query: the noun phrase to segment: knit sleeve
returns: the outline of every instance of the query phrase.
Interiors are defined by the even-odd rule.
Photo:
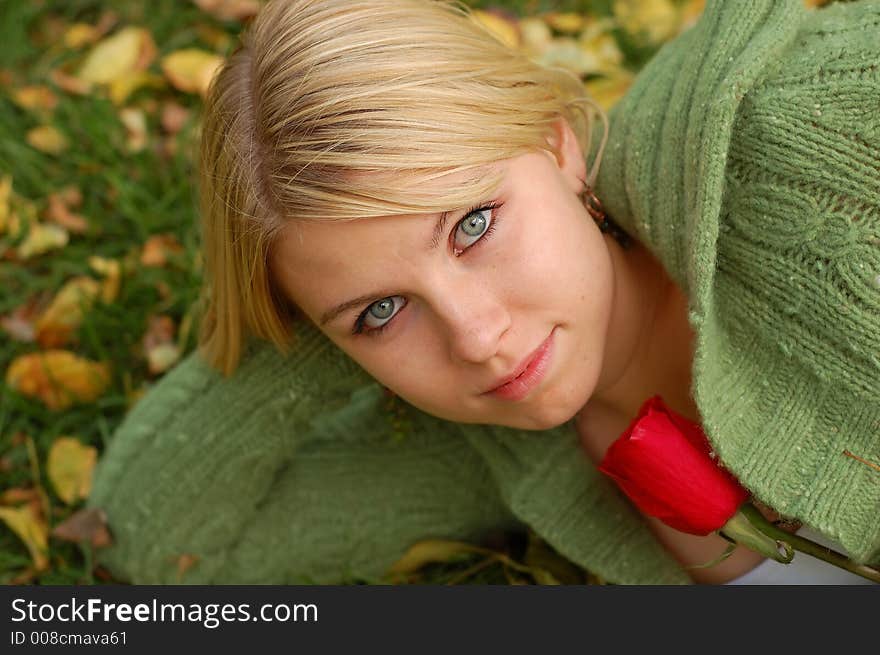
[[[378,579],[412,542],[428,537],[477,538],[487,531],[516,523],[495,492],[485,465],[448,425],[413,410],[410,435],[396,439],[382,389],[315,329],[304,330],[292,355],[283,358],[269,343],[250,343],[239,369],[229,379],[218,375],[196,353],[189,356],[139,401],[116,431],[98,466],[88,506],[104,509],[115,543],[97,552],[97,559],[118,578],[139,584],[247,584],[332,583]]]

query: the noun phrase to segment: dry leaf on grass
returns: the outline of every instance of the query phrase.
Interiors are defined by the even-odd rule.
[[[100,508],[86,508],[73,513],[64,521],[55,526],[51,533],[52,538],[78,543],[89,543],[96,548],[101,548],[111,545],[113,541],[108,527],[106,513]]]
[[[44,85],[32,85],[16,89],[12,94],[12,99],[17,105],[26,110],[33,111],[50,112],[54,110],[59,100],[50,88]]]
[[[175,364],[180,358],[182,353],[175,339],[175,327],[173,319],[166,315],[154,315],[149,317],[147,330],[142,341],[143,349],[147,360],[149,373],[156,375],[165,372]]]
[[[89,265],[92,270],[104,277],[101,288],[101,298],[103,302],[109,304],[115,301],[119,293],[121,281],[121,270],[122,266],[118,260],[100,257],[101,256],[91,256],[88,260]]]
[[[186,93],[197,93],[205,97],[210,82],[219,69],[223,62],[223,58],[216,54],[195,48],[177,50],[162,58],[160,65],[166,77],[175,88]]]
[[[140,257],[140,261],[143,266],[152,267],[163,267],[167,262],[169,257],[183,251],[183,247],[172,233],[165,233],[150,236],[144,244]]]
[[[21,342],[34,342],[36,337],[34,324],[42,312],[41,307],[43,303],[42,294],[34,294],[25,303],[17,307],[10,314],[0,316],[0,325],[12,339]]]
[[[203,11],[212,15],[221,20],[243,20],[254,16],[260,8],[261,4],[258,0],[193,0],[196,5]]]
[[[48,196],[48,204],[44,215],[46,219],[64,228],[70,232],[78,234],[85,233],[88,229],[88,222],[84,217],[71,211],[70,207],[75,206],[81,203],[81,194],[79,195],[80,201],[76,203],[69,202],[70,197],[74,197],[71,192],[66,193],[61,192],[57,193],[53,193]],[[77,189],[75,193],[79,193]]]
[[[45,352],[22,355],[13,360],[6,371],[6,384],[11,388],[26,396],[37,398],[53,411],[66,409],[75,403],[87,403],[95,400],[106,391],[111,379],[109,364],[96,362],[77,356],[69,351],[57,350],[50,350]]]
[[[67,344],[70,340],[75,330],[81,325],[84,313],[92,306],[101,289],[98,282],[88,276],[78,276],[65,283],[52,300],[50,304],[37,320],[34,327],[37,341],[44,348],[58,347]]]
[[[182,554],[177,557],[177,578],[179,583],[181,581],[185,573],[198,563],[200,557],[190,554]]]
[[[126,130],[126,147],[129,152],[138,152],[144,149],[147,144],[147,124],[146,117],[143,111],[136,108],[129,107],[119,110],[119,117]]]
[[[28,234],[24,240],[16,247],[16,253],[20,259],[29,259],[53,250],[65,247],[69,240],[69,234],[64,228],[56,224],[43,224],[34,221],[30,226]]]
[[[0,507],[0,520],[19,537],[29,550],[36,571],[42,571],[47,569],[49,564],[48,553],[48,526],[45,520],[35,508],[33,502],[17,507]]]
[[[91,490],[92,477],[97,459],[97,449],[83,444],[77,439],[72,437],[62,436],[54,440],[48,454],[47,467],[47,475],[57,495],[68,505],[72,505],[81,500],[87,498]]]
[[[49,125],[44,125],[33,128],[26,133],[25,139],[28,144],[40,151],[50,154],[57,155],[65,151],[69,146],[69,142],[66,136],[53,126]]]
[[[97,43],[89,52],[77,75],[80,79],[97,84],[110,84],[114,81],[146,69],[155,58],[157,50],[150,32],[143,28],[130,26],[122,29]]]

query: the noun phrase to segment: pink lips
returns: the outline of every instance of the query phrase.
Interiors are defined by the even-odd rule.
[[[506,400],[518,401],[526,397],[543,379],[549,367],[551,359],[555,327],[541,345],[531,354],[523,365],[522,371],[512,379],[485,393]]]

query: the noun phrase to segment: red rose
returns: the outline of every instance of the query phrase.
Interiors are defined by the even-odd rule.
[[[750,495],[729,472],[720,468],[710,456],[710,445],[700,426],[667,408],[659,395],[644,402],[637,416],[622,435],[610,446],[598,468],[613,479],[644,514],[655,517],[672,527],[686,533],[705,535],[722,528]]]

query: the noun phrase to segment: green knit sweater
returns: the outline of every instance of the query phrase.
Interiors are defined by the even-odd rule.
[[[697,342],[693,391],[708,435],[724,464],[762,501],[839,542],[858,561],[880,562],[880,472],[850,455],[880,464],[880,73],[880,3],[863,1],[807,13],[798,0],[710,1],[699,24],[660,51],[616,109],[596,189],[614,218],[655,253],[688,295]],[[106,510],[116,543],[97,556],[115,575],[139,583],[333,583],[356,579],[376,581],[413,541],[433,537],[477,539],[490,530],[530,527],[567,557],[613,582],[673,584],[689,580],[624,497],[586,460],[570,423],[543,433],[444,422],[404,405],[404,416],[388,411],[382,388],[314,329],[301,323],[297,350],[285,359],[264,342],[250,341],[240,369],[226,380],[193,354],[162,379],[126,416],[99,464],[89,504]],[[178,579],[178,557],[196,555],[198,563]]]

